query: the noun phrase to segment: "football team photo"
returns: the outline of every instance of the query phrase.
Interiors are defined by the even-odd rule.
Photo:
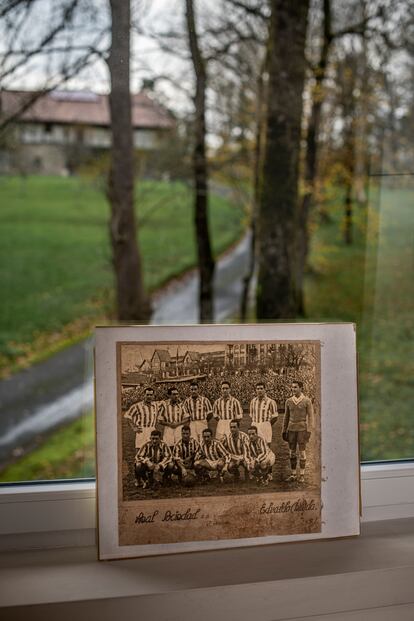
[[[316,341],[269,341],[265,342],[118,343],[118,419],[121,502],[181,498],[193,498],[250,495],[268,493],[320,493],[321,477],[320,406],[320,343]]]

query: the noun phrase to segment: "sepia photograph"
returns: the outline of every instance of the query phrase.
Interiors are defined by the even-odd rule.
[[[200,518],[204,520],[203,537],[207,539],[261,534],[310,533],[320,531],[321,444],[320,439],[320,342],[314,341],[212,342],[117,343],[117,355],[119,404],[118,421],[121,449],[118,466],[122,495],[119,499],[120,527],[120,542],[126,545],[140,541],[148,526],[157,518],[162,521],[155,538],[164,543],[177,536],[177,531],[167,527],[171,521],[184,524],[179,540],[194,540],[200,537]],[[249,518],[251,502],[259,507],[261,521]],[[234,511],[236,505],[240,520],[223,520],[223,513]],[[280,520],[270,519],[279,513]]]
[[[320,405],[319,342],[275,342],[249,343],[241,343],[119,344],[118,356],[121,378],[122,487],[124,500],[228,495],[286,491],[290,489],[319,491],[320,487]]]
[[[98,503],[100,558],[117,558],[271,542],[293,541],[358,533],[359,525],[359,493],[355,331],[353,325],[289,324],[260,326],[156,326],[97,328],[96,365]]]

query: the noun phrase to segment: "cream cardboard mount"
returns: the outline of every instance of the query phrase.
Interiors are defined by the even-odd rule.
[[[360,533],[360,472],[359,463],[356,337],[354,324],[297,324],[97,327],[96,331],[95,372],[99,552],[100,560],[354,536]]]

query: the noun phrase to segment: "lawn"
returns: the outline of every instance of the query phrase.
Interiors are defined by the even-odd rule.
[[[95,437],[94,416],[90,413],[80,418],[51,434],[41,446],[28,453],[13,464],[0,472],[0,482],[7,482],[83,478],[95,477]]]
[[[78,337],[98,322],[114,316],[113,279],[108,230],[109,208],[104,195],[92,182],[81,178],[38,177],[14,178],[3,177],[0,181],[2,204],[0,212],[0,286],[3,302],[0,306],[0,372],[15,370],[20,361],[36,359],[40,352],[51,348],[53,343]],[[138,185],[136,195],[137,218],[140,223],[139,234],[146,286],[151,291],[195,264],[196,256],[192,219],[192,191],[182,183],[142,181]],[[241,236],[244,224],[242,210],[228,199],[216,194],[211,197],[211,226],[215,254],[220,253]]]
[[[316,320],[344,320],[357,322],[360,381],[361,456],[363,460],[414,458],[414,428],[412,414],[414,398],[414,366],[413,347],[414,325],[413,307],[414,291],[413,267],[414,189],[393,189],[383,185],[375,190],[368,212],[357,206],[355,218],[355,243],[351,246],[344,246],[341,233],[342,213],[334,203],[331,208],[331,221],[318,229],[313,239],[311,263],[312,269],[306,284],[308,318]]]
[[[355,209],[353,246],[346,246],[342,239],[342,209],[339,195],[331,200],[329,207],[329,221],[317,225],[312,239],[311,268],[306,281],[307,320],[328,320],[353,321],[357,323],[360,379],[361,456],[363,460],[414,458],[414,431],[412,408],[414,397],[413,341],[414,329],[413,306],[414,280],[412,275],[413,255],[412,232],[414,228],[414,190],[383,188],[372,200],[368,211],[359,207]],[[1,474],[1,480],[18,480],[22,478],[50,478],[64,476],[89,476],[94,474],[93,454],[92,421],[92,415],[86,421],[74,423],[65,430],[57,431],[45,445]],[[73,454],[69,452],[65,463],[53,446],[73,446]],[[76,443],[72,444],[72,438],[80,439],[79,430],[83,433],[84,457]],[[71,435],[64,440],[60,439],[67,433]]]

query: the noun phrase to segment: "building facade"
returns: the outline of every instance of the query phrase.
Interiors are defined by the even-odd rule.
[[[67,175],[75,171],[79,163],[107,154],[111,146],[111,134],[108,96],[89,92],[54,91],[36,98],[36,93],[25,91],[0,91],[0,119],[12,118],[19,110],[23,110],[11,125],[4,143],[0,145],[0,172],[7,173],[44,174]],[[132,111],[133,139],[135,149],[140,153],[159,150],[176,125],[171,114],[144,92],[131,95]]]

